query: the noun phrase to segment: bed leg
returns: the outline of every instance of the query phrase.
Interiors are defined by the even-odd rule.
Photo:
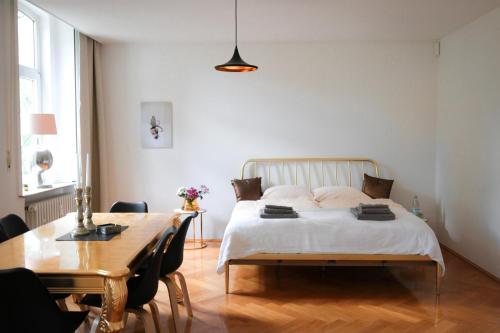
[[[442,269],[439,263],[437,261],[436,264],[436,296],[439,296],[440,294],[441,281],[442,275]]]
[[[229,294],[229,261],[226,261],[225,266],[225,293],[228,294]]]

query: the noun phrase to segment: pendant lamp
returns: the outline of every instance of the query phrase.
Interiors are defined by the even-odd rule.
[[[241,57],[238,50],[237,43],[237,0],[235,0],[235,47],[234,52],[232,57],[229,61],[224,64],[215,66],[215,69],[219,71],[232,72],[245,72],[254,71],[258,69],[258,67],[254,65],[251,65],[245,62]]]

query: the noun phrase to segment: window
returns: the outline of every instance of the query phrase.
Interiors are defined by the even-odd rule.
[[[29,16],[27,13],[20,10],[18,13],[18,19],[19,55],[19,64],[26,68],[35,69],[37,61],[36,60],[36,41],[35,37],[37,32],[34,18]]]
[[[25,1],[20,1],[18,8],[19,91],[20,103],[20,125],[22,168],[21,172],[24,191],[31,192],[39,187],[38,174],[43,170],[42,174],[43,184],[49,187],[53,184],[73,182],[76,177],[75,169],[66,166],[76,164],[76,123],[74,30],[63,22]],[[31,114],[52,114],[55,119],[57,134],[47,135],[32,135]],[[47,168],[48,163],[34,162],[37,151],[49,150],[53,159],[52,168]]]
[[[32,13],[31,16],[26,9],[18,11],[18,34],[19,56],[19,63],[20,85],[19,89],[20,95],[20,109],[21,113],[20,117],[21,125],[21,146],[23,153],[22,173],[24,179],[31,171],[30,162],[26,161],[29,149],[33,145],[32,138],[28,131],[29,123],[29,114],[39,112],[40,108],[39,90],[41,86],[40,81],[40,73],[37,68],[37,26],[35,17]]]

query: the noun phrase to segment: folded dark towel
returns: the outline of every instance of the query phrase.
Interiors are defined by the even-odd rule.
[[[358,211],[363,214],[386,214],[391,212],[392,211],[388,208],[382,209],[359,209],[359,207],[357,207]]]
[[[380,214],[368,214],[361,212],[360,213],[359,207],[353,207],[355,208],[351,208],[351,211],[355,217],[359,220],[367,220],[380,221],[384,221],[395,220],[395,214],[389,210],[389,212],[388,213]]]
[[[359,206],[352,208],[357,210],[359,214],[388,214],[392,213],[390,209],[388,207],[380,208],[364,208],[364,210],[361,206],[357,205]]]
[[[364,209],[386,209],[390,207],[386,204],[366,204],[360,203],[358,206],[359,208]]]
[[[298,218],[298,213],[292,210],[287,212],[284,212],[280,214],[266,214],[264,210],[260,210],[260,217],[264,219],[279,219],[294,218]]]
[[[266,208],[263,210],[265,214],[288,214],[294,212],[293,210],[283,209],[278,209]]]
[[[274,205],[265,205],[265,208],[268,209],[276,209],[289,211],[293,211],[293,207],[286,206]]]
[[[384,214],[391,213],[391,212],[388,205],[378,204],[359,204],[357,208],[360,213],[367,214]]]
[[[390,207],[386,204],[368,204],[360,203],[359,205],[360,207],[375,208],[385,208]]]

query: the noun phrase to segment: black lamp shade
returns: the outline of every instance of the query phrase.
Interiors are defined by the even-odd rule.
[[[243,60],[239,54],[237,46],[236,46],[232,57],[229,61],[224,64],[215,66],[215,69],[219,71],[232,72],[248,72],[257,70],[258,68],[257,66],[248,64]]]

